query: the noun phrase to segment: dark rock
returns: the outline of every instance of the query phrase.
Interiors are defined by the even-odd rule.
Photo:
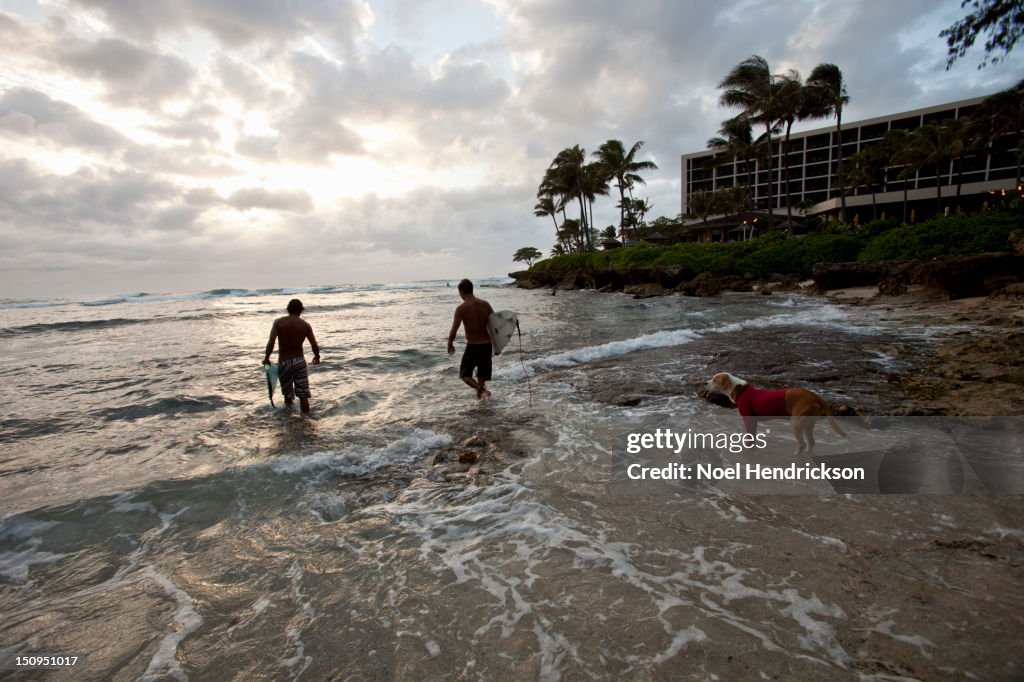
[[[908,287],[906,283],[892,277],[887,277],[878,284],[880,294],[888,296],[898,296],[906,294],[908,291]]]
[[[720,279],[721,285],[723,291],[742,292],[751,292],[753,288],[750,282],[745,278],[733,275],[725,276]]]
[[[460,464],[467,465],[477,464],[480,460],[480,456],[477,451],[469,450],[459,454],[458,460]]]
[[[1024,280],[1024,255],[1011,253],[986,253],[973,255],[940,257],[929,261],[918,262],[908,267],[904,275],[914,284],[919,284],[946,292],[951,299],[988,295],[1011,284]]]
[[[812,269],[812,277],[818,290],[826,291],[852,287],[869,286],[879,284],[889,273],[891,263],[867,263],[845,262],[843,263],[819,263],[814,265]]]
[[[1019,254],[1024,254],[1024,229],[1016,229],[1011,232],[1008,239],[1008,243],[1015,252]]]
[[[466,437],[460,444],[460,447],[465,448],[486,448],[489,444],[485,438],[477,434]]]
[[[634,295],[634,298],[641,299],[645,298],[663,296],[669,293],[663,286],[657,283],[648,283],[644,284],[638,284],[626,286],[623,293]]]
[[[714,296],[720,293],[723,289],[723,283],[721,279],[715,275],[706,272],[698,275],[690,281],[677,287],[677,291],[688,296],[698,296],[703,297]]]
[[[1024,282],[1019,282],[1010,284],[996,291],[993,296],[1000,298],[1017,298],[1024,297]]]

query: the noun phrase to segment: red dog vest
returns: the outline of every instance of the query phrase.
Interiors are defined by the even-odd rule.
[[[748,384],[738,387],[735,400],[740,414],[743,419],[746,432],[752,434],[756,433],[757,423],[757,417],[763,417],[767,418],[787,416],[785,389],[775,390],[761,389]]]

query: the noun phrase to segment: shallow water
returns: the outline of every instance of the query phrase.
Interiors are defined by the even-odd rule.
[[[71,679],[299,679],[462,676],[483,679],[782,674],[815,680],[870,670],[851,634],[862,626],[909,647],[913,665],[932,665],[939,635],[928,629],[909,631],[882,601],[875,612],[855,613],[835,572],[851,558],[851,545],[924,542],[941,527],[971,528],[971,537],[1020,543],[1019,510],[999,504],[895,503],[876,497],[790,499],[707,494],[640,496],[611,487],[612,455],[624,430],[693,423],[722,426],[734,415],[694,397],[688,384],[706,373],[709,351],[773,355],[781,329],[793,345],[824,342],[855,348],[883,374],[913,361],[891,350],[923,343],[930,332],[877,322],[818,299],[799,296],[635,299],[594,293],[522,291],[494,280],[477,284],[495,309],[518,310],[523,332],[495,362],[494,399],[481,405],[457,377],[458,361],[444,352],[457,292],[443,282],[256,292],[221,290],[204,294],[143,294],[98,301],[4,301],[0,316],[9,361],[0,371],[17,398],[4,406],[0,470],[0,660],[27,653],[74,653],[85,657],[79,668],[44,674]],[[291,296],[300,294],[323,351],[323,365],[311,369],[313,416],[268,405],[260,363],[270,324]],[[433,460],[467,438],[486,458],[472,476],[459,477]],[[1014,574],[926,568],[947,583],[1010,580],[1007,609],[1018,599]],[[845,381],[821,389],[833,401],[866,399]],[[844,375],[827,356],[806,358],[802,371]],[[625,405],[605,398],[640,391],[644,399]],[[947,605],[965,629],[971,616]],[[955,657],[945,667],[966,670]]]

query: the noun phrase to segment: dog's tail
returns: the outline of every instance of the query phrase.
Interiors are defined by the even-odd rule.
[[[823,399],[819,398],[830,426],[836,433],[844,437],[849,438],[848,434],[841,429],[836,421],[832,410],[829,404]]]

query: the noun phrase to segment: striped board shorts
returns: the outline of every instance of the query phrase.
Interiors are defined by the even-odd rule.
[[[307,364],[304,357],[297,357],[278,363],[278,374],[281,391],[286,400],[290,401],[296,396],[307,399],[311,397],[308,378]]]

